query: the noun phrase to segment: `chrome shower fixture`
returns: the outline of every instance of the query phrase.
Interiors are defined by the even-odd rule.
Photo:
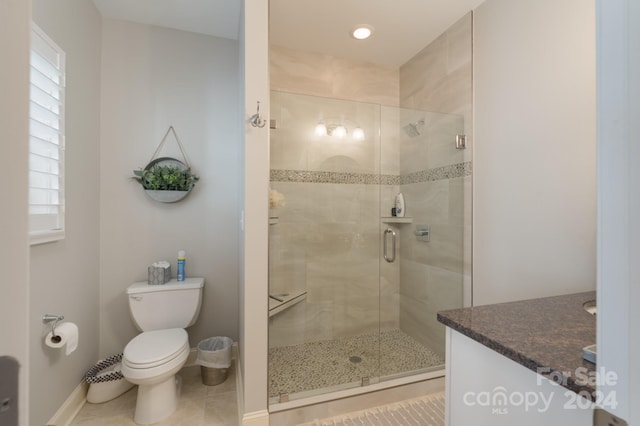
[[[403,129],[408,136],[413,138],[414,137],[419,136],[423,127],[425,123],[424,119],[422,119],[414,123],[410,123],[404,126],[403,125]]]

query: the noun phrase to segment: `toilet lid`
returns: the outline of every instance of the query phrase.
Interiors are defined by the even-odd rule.
[[[157,330],[144,332],[137,336],[128,343],[124,350],[123,360],[133,368],[149,368],[156,365],[161,364],[173,358],[183,351],[186,345],[188,349],[188,336],[186,330],[179,328]]]

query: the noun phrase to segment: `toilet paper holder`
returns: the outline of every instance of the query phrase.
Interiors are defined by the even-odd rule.
[[[55,332],[55,327],[57,326],[58,322],[63,320],[65,316],[59,315],[44,314],[42,319],[43,323],[52,323],[52,324],[51,328],[52,338],[58,338],[58,337]]]

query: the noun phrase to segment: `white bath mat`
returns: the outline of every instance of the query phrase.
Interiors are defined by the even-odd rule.
[[[444,426],[444,392],[440,392],[422,397],[351,413],[326,419],[316,420],[299,426],[353,426],[357,425],[364,426],[374,425],[397,426]]]

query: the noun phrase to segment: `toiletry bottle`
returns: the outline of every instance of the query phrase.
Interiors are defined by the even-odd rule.
[[[184,281],[186,276],[185,264],[186,262],[186,254],[184,250],[179,250],[178,254],[177,265],[177,281]]]
[[[395,201],[396,216],[399,217],[404,217],[405,215],[405,203],[404,198],[402,193],[400,193],[396,196]]]

